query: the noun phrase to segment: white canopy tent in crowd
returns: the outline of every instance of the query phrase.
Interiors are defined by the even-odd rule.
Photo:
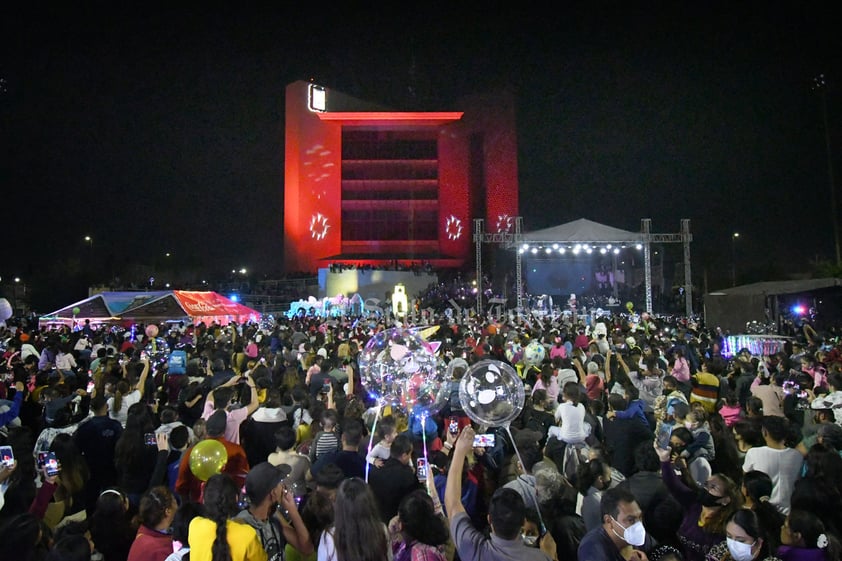
[[[688,317],[692,316],[692,284],[689,243],[693,240],[689,228],[689,219],[681,219],[681,232],[670,234],[651,233],[651,219],[641,219],[641,232],[631,232],[582,218],[557,226],[530,232],[522,232],[522,217],[517,217],[514,221],[514,231],[487,233],[483,231],[484,223],[482,219],[474,219],[474,240],[476,244],[477,278],[481,278],[482,273],[481,260],[481,244],[486,243],[503,243],[507,248],[516,250],[516,287],[518,309],[523,307],[522,258],[530,248],[537,247],[564,250],[570,245],[607,247],[609,245],[620,247],[640,245],[644,256],[645,306],[647,311],[652,311],[652,292],[651,247],[652,243],[682,243],[684,247],[684,282],[685,310]],[[481,307],[481,299],[478,299],[478,307]]]

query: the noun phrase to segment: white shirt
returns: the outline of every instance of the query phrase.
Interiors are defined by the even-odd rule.
[[[77,364],[72,354],[68,353],[61,353],[61,352],[57,354],[55,363],[58,370],[66,371],[71,370],[77,366]]]
[[[111,418],[120,422],[125,427],[127,419],[127,413],[130,406],[141,401],[141,393],[136,389],[123,396],[122,395],[121,407],[119,411],[113,411],[113,407],[114,397],[110,397],[107,402],[109,414]]]
[[[21,359],[24,360],[29,356],[34,356],[40,360],[40,353],[32,344],[26,343],[21,344]]]
[[[798,451],[792,448],[776,449],[766,446],[761,447],[753,447],[746,452],[743,468],[744,472],[755,470],[765,473],[772,479],[773,489],[769,502],[781,509],[785,514],[789,513],[791,496],[794,489],[794,484],[799,478],[804,459]]]
[[[564,402],[557,407],[555,414],[555,418],[560,421],[560,439],[566,443],[570,444],[583,442],[588,436],[584,421],[586,412],[584,407],[581,403],[575,405],[570,402]]]

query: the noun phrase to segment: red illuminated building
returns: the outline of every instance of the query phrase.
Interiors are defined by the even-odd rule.
[[[384,265],[397,261],[403,264],[429,263],[435,267],[461,267],[473,261],[473,219],[484,218],[486,233],[513,231],[518,208],[517,150],[513,96],[505,94],[472,97],[461,103],[457,112],[393,112],[301,80],[286,88],[284,219],[285,270],[313,272],[334,263]]]

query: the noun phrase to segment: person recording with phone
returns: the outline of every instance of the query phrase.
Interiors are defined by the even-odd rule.
[[[488,519],[491,527],[491,536],[485,536],[472,524],[462,504],[462,471],[468,454],[472,452],[475,433],[472,427],[466,427],[461,433],[455,443],[445,491],[445,507],[449,517],[451,534],[460,559],[464,561],[480,560],[498,560],[519,559],[523,561],[549,561],[549,557],[539,549],[527,547],[521,539],[521,531],[526,515],[526,505],[520,495],[514,489],[498,488],[492,496],[489,507]]]
[[[259,404],[256,385],[248,371],[241,376],[234,376],[208,394],[201,417],[206,420],[217,410],[226,410],[227,422],[225,433],[225,439],[235,444],[240,444],[240,425],[259,408]],[[236,401],[239,397],[239,393],[235,389],[239,383],[245,383],[250,390],[250,401],[244,406],[237,406]]]
[[[140,362],[140,375],[137,374],[137,363],[120,362],[124,379],[117,383],[114,395],[108,399],[108,407],[111,418],[118,421],[125,427],[129,408],[134,404],[140,402],[143,397],[150,368],[149,358],[142,358]]]

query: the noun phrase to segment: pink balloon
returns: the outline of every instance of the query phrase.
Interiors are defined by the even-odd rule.
[[[145,332],[148,337],[153,338],[157,336],[159,332],[157,325],[151,324],[146,327]]]

